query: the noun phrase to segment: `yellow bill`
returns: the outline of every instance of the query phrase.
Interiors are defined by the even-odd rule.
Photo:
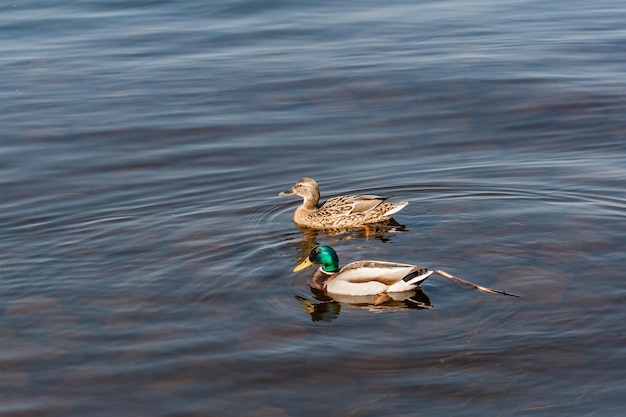
[[[314,265],[313,262],[310,261],[309,258],[306,258],[305,260],[293,269],[293,272],[297,272],[299,271],[307,268]]]

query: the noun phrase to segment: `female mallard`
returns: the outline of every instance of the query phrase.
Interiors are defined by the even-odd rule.
[[[406,206],[408,202],[393,203],[385,201],[390,197],[384,197],[372,195],[353,195],[334,197],[327,200],[322,206],[318,207],[320,196],[319,186],[316,181],[310,178],[301,178],[289,191],[279,193],[280,197],[297,195],[303,197],[304,203],[294,211],[294,221],[297,225],[317,229],[333,229],[362,227],[368,224],[385,222]]]
[[[310,279],[310,287],[330,294],[353,295],[380,295],[379,300],[385,297],[387,293],[404,292],[416,289],[420,283],[427,279],[434,271],[429,271],[427,267],[381,261],[358,261],[350,263],[339,269],[339,259],[334,249],[328,246],[318,246],[313,249],[305,260],[295,268],[294,273],[315,264],[321,265],[312,275]]]

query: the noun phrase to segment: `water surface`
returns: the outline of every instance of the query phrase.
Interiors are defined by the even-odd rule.
[[[626,11],[620,2],[551,4],[536,1],[352,2],[229,1],[203,2],[83,2],[61,6],[30,0],[4,6],[0,19],[0,139],[0,364],[0,413],[4,416],[349,416],[490,415],[497,416],[620,415],[624,407],[624,275],[626,148],[624,29]],[[433,275],[410,302],[391,302],[379,307],[317,297],[307,288],[309,272],[290,272],[315,244],[332,244],[343,263],[370,258],[429,265],[474,282],[522,295],[521,299],[484,294]],[[411,204],[397,215],[395,229],[332,235],[297,229],[291,216],[299,201],[277,196],[304,175],[317,179],[325,197],[349,193],[390,194]]]

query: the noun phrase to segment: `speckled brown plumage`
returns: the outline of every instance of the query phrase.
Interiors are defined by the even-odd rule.
[[[316,181],[310,178],[301,178],[288,192],[281,192],[279,196],[290,196],[297,195],[304,198],[303,204],[295,210],[293,219],[297,225],[317,229],[326,229],[360,227],[369,224],[387,221],[408,204],[408,202],[393,203],[386,201],[389,197],[370,195],[349,195],[330,198],[322,206],[318,207],[320,196],[319,186]]]

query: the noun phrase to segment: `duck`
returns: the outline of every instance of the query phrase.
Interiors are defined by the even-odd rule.
[[[294,273],[315,265],[321,265],[310,277],[309,284],[312,290],[320,291],[331,296],[364,296],[379,295],[373,305],[378,305],[390,297],[394,300],[393,294],[413,291],[419,288],[420,284],[434,273],[460,284],[468,286],[482,292],[519,298],[520,295],[479,285],[459,278],[440,269],[432,270],[425,266],[384,261],[356,261],[339,268],[339,259],[335,250],[331,246],[321,245],[313,248],[306,259],[293,269]]]
[[[298,226],[321,230],[325,229],[364,228],[369,232],[368,224],[382,223],[389,220],[397,213],[409,204],[405,201],[394,203],[387,201],[391,196],[363,195],[347,195],[330,198],[319,208],[320,190],[318,183],[313,178],[300,178],[290,190],[278,194],[282,197],[298,195],[304,199],[303,204],[294,211],[293,222]]]
[[[379,296],[373,304],[377,305],[388,297],[388,293],[400,293],[414,290],[436,271],[430,271],[427,267],[401,263],[367,260],[351,262],[340,268],[338,255],[332,247],[322,245],[313,248],[307,258],[292,270],[297,272],[314,265],[321,265],[310,277],[309,285],[314,290],[322,291],[332,297],[333,294],[340,295],[362,296],[375,295]]]

